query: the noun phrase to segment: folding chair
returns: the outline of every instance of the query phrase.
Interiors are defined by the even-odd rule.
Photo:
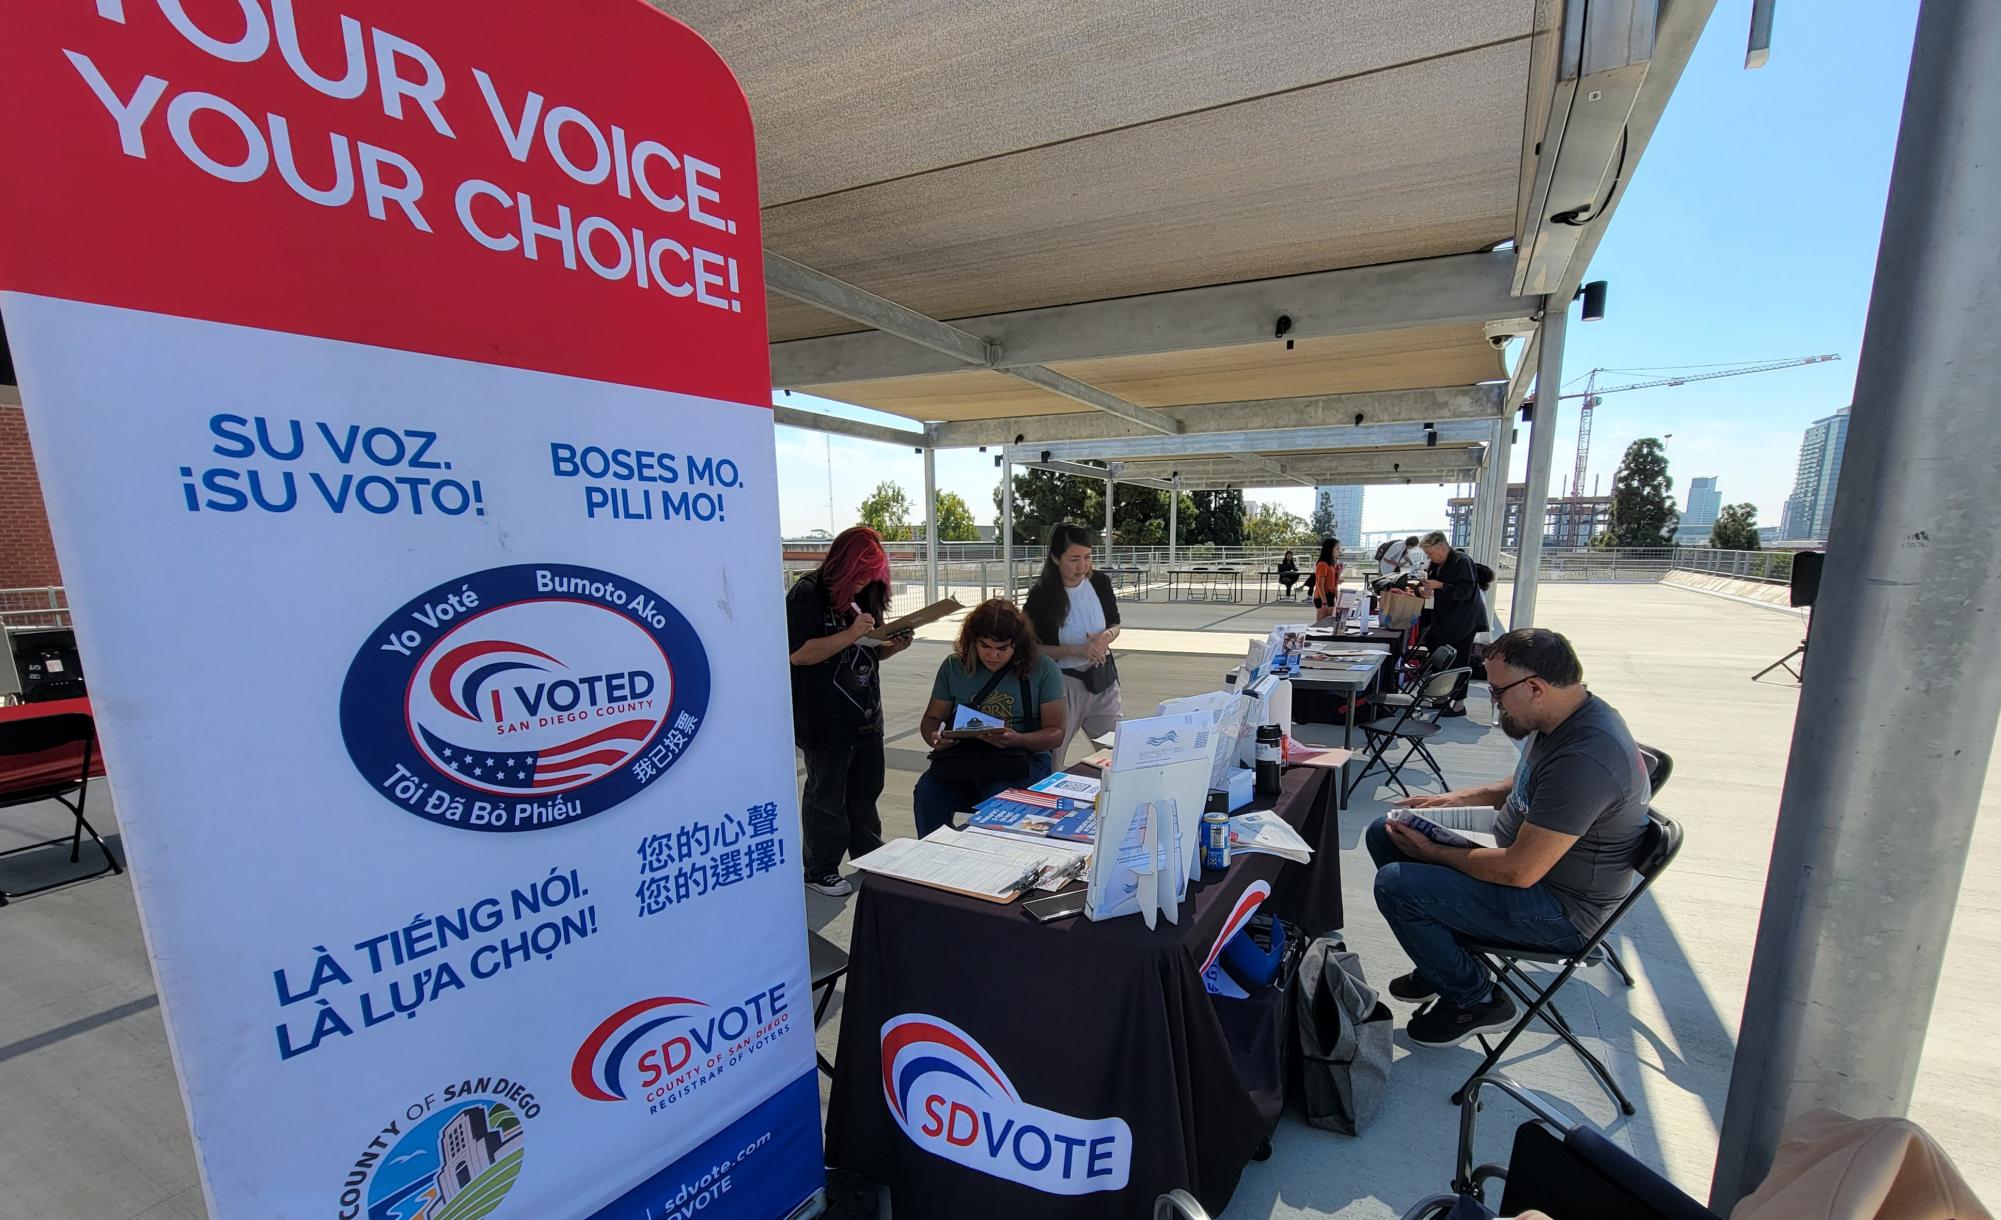
[[[0,759],[20,759],[76,746],[80,754],[80,765],[73,775],[66,772],[58,779],[41,780],[11,792],[0,793],[0,809],[54,800],[74,814],[73,833],[0,851],[1,857],[69,842],[71,863],[79,863],[82,836],[87,832],[106,858],[103,868],[22,890],[0,890],[0,907],[12,898],[26,896],[111,873],[122,873],[124,868],[83,814],[94,756],[94,720],[87,714],[69,713],[0,723]]]
[[[1400,777],[1400,771],[1415,757],[1421,759],[1438,781],[1442,790],[1450,790],[1441,767],[1425,743],[1442,730],[1438,718],[1450,703],[1459,678],[1468,670],[1433,668],[1395,714],[1360,725],[1365,735],[1366,764],[1349,785],[1346,796],[1351,798],[1360,785],[1379,765],[1385,767],[1385,781],[1407,796],[1411,793]],[[1398,742],[1407,743],[1403,755],[1392,764],[1386,761],[1386,752]],[[1439,664],[1449,664],[1454,651],[1447,645],[1434,651],[1448,658]]]
[[[1656,796],[1667,781],[1673,770],[1673,760],[1667,753],[1655,747],[1639,744],[1637,747],[1647,770],[1651,797]],[[1620,976],[1628,988],[1635,986],[1635,978],[1619,958],[1613,945],[1608,939],[1600,948],[1603,961]],[[1597,964],[1594,957],[1588,964]]]
[[[1461,1109],[1456,1175],[1450,1192],[1427,1197],[1403,1215],[1402,1220],[1483,1220],[1537,1209],[1556,1220],[1719,1220],[1713,1213],[1588,1125],[1568,1123],[1546,1100],[1498,1072],[1470,1080]],[[1525,1107],[1533,1117],[1517,1129],[1508,1164],[1473,1166],[1474,1144],[1481,1089],[1491,1086],[1508,1094]],[[1489,1182],[1500,1181],[1505,1186],[1497,1209],[1488,1207],[1485,1196]]]
[[[836,984],[849,970],[849,955],[817,932],[809,930],[809,972],[811,976],[811,989],[814,994],[814,1026],[817,1030],[831,1001]],[[834,1073],[833,1065],[816,1050],[816,1057],[820,1069],[831,1079]]]
[[[1580,1042],[1553,997],[1576,970],[1593,959],[1595,951],[1679,853],[1684,833],[1677,823],[1649,807],[1648,824],[1636,848],[1631,866],[1639,879],[1601,927],[1577,952],[1568,954],[1499,943],[1459,939],[1460,945],[1482,961],[1494,978],[1524,1006],[1520,1017],[1499,1042],[1490,1045],[1484,1035],[1478,1038],[1487,1054],[1452,1098],[1454,1105],[1462,1102],[1473,1083],[1496,1066],[1512,1044],[1538,1017],[1577,1053],[1629,1117],[1637,1111],[1601,1060]],[[1541,988],[1519,967],[1522,961],[1562,967],[1552,980]]]

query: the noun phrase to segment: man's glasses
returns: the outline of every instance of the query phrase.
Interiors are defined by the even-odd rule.
[[[1533,679],[1534,675],[1526,677],[1496,688],[1490,686],[1490,699],[1497,704],[1505,693]]]

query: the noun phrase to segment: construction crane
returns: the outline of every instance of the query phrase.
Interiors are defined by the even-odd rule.
[[[1779,370],[1840,360],[1839,354],[1823,354],[1657,378],[1601,388],[1595,387],[1598,374],[1617,370],[1594,368],[1589,371],[1585,390],[1558,396],[1563,399],[1582,398],[1584,402],[1580,411],[1575,463],[1570,494],[1576,496],[1584,495],[1582,485],[1588,462],[1594,408],[1603,394],[1666,386],[1678,386],[1694,382]]]

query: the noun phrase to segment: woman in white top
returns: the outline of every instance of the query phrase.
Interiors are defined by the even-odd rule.
[[[1110,646],[1120,633],[1120,617],[1110,580],[1092,569],[1092,535],[1082,526],[1063,522],[1052,529],[1042,573],[1027,595],[1024,608],[1044,653],[1056,660],[1065,678],[1066,730],[1052,754],[1060,769],[1073,736],[1081,728],[1089,739],[1113,730],[1122,708],[1118,676]]]

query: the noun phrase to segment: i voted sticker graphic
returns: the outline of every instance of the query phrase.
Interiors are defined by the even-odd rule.
[[[399,607],[366,639],[350,666],[340,699],[340,721],[347,751],[363,778],[388,801],[421,818],[454,828],[499,832],[541,829],[573,822],[613,808],[659,780],[688,751],[706,716],[711,677],[706,651],[690,622],[653,590],[614,573],[571,564],[524,564],[489,569],[438,585]]]

